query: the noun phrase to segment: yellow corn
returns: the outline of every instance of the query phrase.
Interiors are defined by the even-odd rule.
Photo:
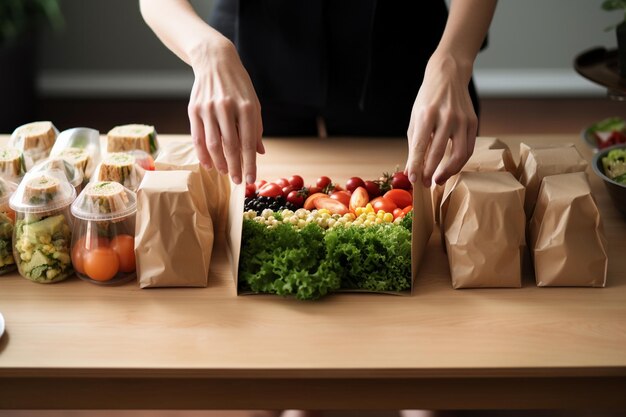
[[[383,220],[387,223],[391,223],[393,220],[393,214],[391,213],[385,213],[383,217]]]

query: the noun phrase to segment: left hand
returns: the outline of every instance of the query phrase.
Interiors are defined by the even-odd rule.
[[[421,177],[425,186],[430,187],[433,177],[437,184],[444,184],[447,179],[460,171],[473,152],[477,133],[478,122],[469,93],[468,87],[471,76],[471,65],[463,65],[449,55],[440,55],[434,54],[429,61],[425,73],[424,78],[413,107],[408,132],[409,153],[405,171],[413,184]],[[450,157],[443,163],[441,163],[449,138],[452,142]]]

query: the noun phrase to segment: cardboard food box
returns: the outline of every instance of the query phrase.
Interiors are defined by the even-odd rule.
[[[425,250],[433,229],[433,223],[429,190],[421,186],[413,192],[413,205],[414,209],[411,233],[411,258],[410,277],[400,277],[410,279],[410,289],[398,292],[392,291],[372,291],[360,289],[342,289],[334,292],[366,292],[411,295],[414,286],[414,282],[424,255]],[[242,237],[244,212],[245,186],[231,184],[231,195],[229,203],[229,214],[227,228],[227,234],[230,260],[238,295],[247,294],[258,294],[250,291],[242,291],[239,273],[240,256],[242,249]],[[327,278],[320,275],[320,279]]]

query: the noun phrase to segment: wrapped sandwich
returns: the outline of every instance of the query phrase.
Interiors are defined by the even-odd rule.
[[[157,134],[154,126],[138,124],[131,124],[114,127],[107,135],[107,152],[120,152],[133,150],[137,149],[142,150],[154,156],[158,153],[158,149]]]
[[[26,168],[29,169],[38,161],[48,157],[58,135],[58,131],[50,121],[40,121],[23,125],[17,128],[11,136],[9,143],[9,147],[15,147],[24,153]]]
[[[23,154],[19,149],[11,147],[5,147],[0,149],[0,176],[15,182],[19,182],[26,172],[25,162]]]

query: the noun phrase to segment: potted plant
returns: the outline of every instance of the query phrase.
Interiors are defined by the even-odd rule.
[[[621,10],[624,14],[624,19],[618,24],[608,27],[607,30],[611,30],[615,27],[617,38],[618,48],[619,76],[626,78],[626,0],[605,0],[602,4],[602,9],[609,11]]]
[[[52,26],[55,30],[63,26],[63,20],[59,5],[58,0],[0,0],[0,98],[4,104],[0,113],[0,133],[9,132],[19,125],[32,120],[35,114],[36,104],[35,88],[37,40],[39,29],[45,26]]]

